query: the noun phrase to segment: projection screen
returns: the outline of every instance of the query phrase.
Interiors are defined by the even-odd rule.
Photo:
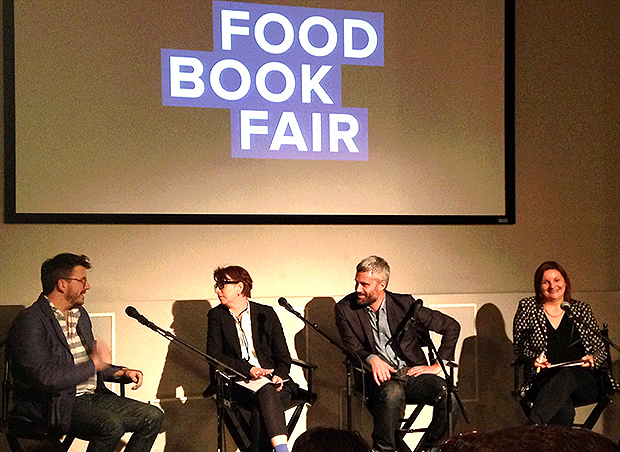
[[[3,9],[5,102],[5,221],[11,223],[406,224],[511,224],[515,222],[514,189],[514,1],[488,0],[279,0],[243,2],[194,0],[6,0]]]

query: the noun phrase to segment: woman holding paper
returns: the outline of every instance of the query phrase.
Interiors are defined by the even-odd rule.
[[[286,425],[284,411],[290,401],[294,387],[288,376],[291,364],[291,359],[281,324],[273,308],[249,300],[253,282],[249,274],[244,268],[238,266],[218,267],[214,272],[214,290],[221,304],[208,311],[207,353],[216,359],[250,377],[248,381],[233,385],[233,396],[238,403],[251,411],[252,441],[253,450],[262,451],[288,452]]]
[[[575,413],[574,404],[595,402],[597,398],[600,378],[597,369],[606,361],[607,353],[603,341],[598,334],[599,328],[588,304],[572,299],[570,280],[566,272],[557,262],[548,261],[541,264],[536,271],[534,279],[535,296],[520,300],[514,319],[514,347],[516,354],[526,359],[526,382],[520,393],[533,404],[528,422],[540,425],[557,424],[569,426],[573,424]]]

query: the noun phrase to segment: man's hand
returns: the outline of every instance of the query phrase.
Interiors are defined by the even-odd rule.
[[[441,371],[441,367],[439,363],[436,363],[430,366],[416,366],[411,368],[407,370],[407,375],[416,377],[423,374],[431,374],[438,375]]]
[[[124,376],[128,377],[136,384],[130,389],[135,390],[141,387],[143,382],[143,373],[139,370],[131,369],[127,368],[123,368],[116,372],[113,376],[118,377]]]
[[[384,382],[391,379],[391,374],[397,372],[394,368],[377,356],[373,356],[370,361],[370,364],[372,369],[374,381],[379,385]]]
[[[97,372],[101,371],[105,369],[110,366],[109,362],[111,361],[111,353],[108,347],[103,343],[95,341],[93,347],[91,354],[91,358],[95,366]]]

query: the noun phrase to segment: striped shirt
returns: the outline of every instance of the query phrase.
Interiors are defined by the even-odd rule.
[[[81,364],[89,361],[90,357],[84,346],[80,337],[77,331],[77,326],[80,316],[80,312],[78,308],[73,308],[68,311],[66,316],[50,302],[52,310],[65,336],[71,351],[75,364]],[[76,396],[94,393],[97,383],[96,372],[87,379],[76,386]]]

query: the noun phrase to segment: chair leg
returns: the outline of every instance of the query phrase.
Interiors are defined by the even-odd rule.
[[[75,437],[70,435],[68,435],[61,441],[62,448],[65,452],[69,451],[70,448],[75,439]]]
[[[412,452],[410,447],[406,443],[404,440],[404,435],[397,437],[397,442],[396,446],[397,452]],[[427,431],[425,431],[416,446],[413,452],[419,452],[423,445],[427,436]]]
[[[49,438],[37,439],[30,439],[24,438],[23,441],[34,442],[38,445],[36,450],[44,450],[47,452],[67,452],[71,446],[71,445],[75,437],[69,437],[67,442],[67,438],[63,441]],[[25,451],[20,442],[19,437],[9,433],[5,435],[11,452],[25,452]],[[31,447],[26,446],[26,450],[30,450]]]
[[[597,404],[593,409],[584,423],[583,428],[588,430],[592,430],[598,421],[603,411],[610,402],[606,400],[607,401],[602,401]]]
[[[396,447],[398,452],[411,452],[411,450],[404,440],[405,437],[413,425],[413,424],[423,410],[426,405],[418,404],[415,408],[413,412],[407,418],[402,421],[403,422],[401,426],[396,433]],[[426,437],[427,433],[426,429],[419,430],[424,432],[419,442],[415,449],[415,452],[419,451]]]
[[[235,443],[241,452],[249,452],[251,447],[251,441],[249,437],[249,426],[240,411],[228,407],[224,417],[227,428]]]
[[[24,452],[17,438],[17,437],[14,436],[8,433],[7,432],[6,437],[7,441],[9,445],[11,452]]]
[[[304,407],[304,404],[299,404],[301,405],[297,405],[291,417],[287,426],[287,434],[289,438],[292,434],[300,417]]]
[[[415,449],[414,452],[418,452],[422,450],[423,444],[424,444],[428,434],[428,430],[426,430],[422,436]]]

